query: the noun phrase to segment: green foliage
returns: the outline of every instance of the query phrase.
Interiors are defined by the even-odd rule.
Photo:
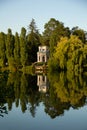
[[[7,60],[6,64],[9,65],[9,69],[13,70],[12,69],[13,67],[15,62],[14,61],[14,41],[15,43],[14,39],[14,35],[13,37],[11,29],[8,29],[8,33],[6,37],[6,56]]]
[[[55,94],[56,94],[59,99],[60,97],[61,102],[64,103],[68,103],[73,106],[78,106],[78,107],[84,102],[81,102],[83,98],[84,99],[83,97],[85,97],[87,93],[87,83],[85,79],[86,77],[79,74],[78,76],[75,76],[73,72],[67,73],[62,72],[60,73],[55,74],[53,73],[49,74],[49,78],[51,86],[49,87],[53,88]]]
[[[26,66],[24,69],[23,67],[21,71],[26,74],[29,74],[34,75],[35,71],[35,69],[33,65],[29,65],[31,66]]]
[[[72,34],[78,36],[78,38],[83,42],[81,43],[86,43],[85,31],[82,29],[77,28],[79,27],[73,27],[72,30]]]
[[[48,64],[48,68],[49,72],[52,72],[60,70],[59,69],[59,65],[58,60],[57,60],[54,58],[50,58]]]
[[[40,45],[40,37],[38,29],[36,28],[36,24],[34,19],[33,18],[29,26],[29,32],[27,36],[27,46],[28,56],[28,60],[29,58],[28,64],[30,64],[37,61],[37,57],[38,45]]]
[[[65,110],[69,110],[72,106],[75,109],[77,109],[85,105],[86,101],[87,93],[87,75],[84,75],[84,72],[82,75],[80,74],[76,76],[75,76],[73,72],[72,73],[68,71],[67,73],[62,72],[60,73],[48,73],[47,77],[48,75],[47,81],[49,81],[49,83],[45,82],[49,85],[47,92],[45,93],[40,93],[37,84],[37,76],[32,76],[27,74],[21,73],[17,71],[16,73],[0,72],[0,105],[5,106],[3,105],[7,105],[9,112],[13,107],[13,105],[11,104],[15,103],[16,105],[16,107],[21,107],[21,109],[23,113],[26,112],[26,108],[34,118],[37,111],[35,110],[37,110],[40,103],[44,104],[44,110],[51,118],[55,118],[56,117],[64,114]]]
[[[22,26],[20,37],[20,58],[21,56],[20,60],[23,67],[26,65],[27,60],[28,56],[27,52],[27,48],[26,35],[26,29],[23,27]]]
[[[1,63],[0,64],[1,66],[5,66],[6,58],[6,52],[5,54],[6,48],[6,42],[5,44],[6,37],[4,33],[2,31],[0,34],[0,59]]]
[[[34,33],[38,32],[36,24],[34,19],[32,19],[28,27],[28,29],[31,30],[29,31]]]
[[[9,60],[9,58],[14,56],[14,52],[13,52],[14,51],[14,36],[12,35],[12,32],[11,29],[8,29],[8,34],[7,34],[7,38],[6,38],[6,56],[7,56],[7,58]],[[8,63],[8,64],[10,64]],[[8,61],[9,62],[9,61]]]
[[[57,43],[60,39],[62,36],[66,36],[69,37],[70,35],[70,31],[68,27],[66,27],[68,28],[64,27],[63,23],[59,21],[54,19],[55,18],[51,18],[48,22],[48,23],[45,24],[44,29],[45,29],[43,33],[43,37],[44,41],[43,39],[44,44],[50,46],[50,50],[51,56],[54,51],[54,47],[58,44]]]
[[[87,70],[87,48],[86,33],[83,29],[79,29],[78,27],[71,28],[73,29],[71,30],[67,27],[65,27],[63,23],[53,18],[51,18],[44,26],[44,30],[42,34],[40,34],[38,30],[34,19],[32,19],[28,27],[28,34],[24,27],[21,28],[21,32],[19,36],[17,32],[16,31],[15,37],[12,33],[12,31],[9,27],[7,34],[6,34],[2,32],[0,34],[0,65],[1,67],[5,66],[9,66],[9,70],[10,68],[12,70],[14,67],[15,69],[16,70],[22,67],[25,69],[25,66],[28,66],[37,61],[37,56],[38,46],[41,45],[48,45],[50,49],[50,59],[48,64],[49,68],[49,70],[67,70],[65,69],[73,71],[74,70],[75,70],[77,74],[79,70],[81,73],[83,70]]]
[[[65,37],[61,38],[60,43],[59,41],[56,48],[55,46],[55,51],[52,58],[53,59],[54,63],[53,61],[52,64],[53,64],[55,63],[54,62],[58,63],[58,65],[57,65],[60,69],[64,70],[65,69],[78,72],[83,70],[81,68],[85,66],[87,62],[87,58],[86,54],[87,56],[86,49],[86,45],[85,45],[80,41],[82,40],[79,40],[77,36],[73,36],[73,35],[69,38]],[[56,60],[54,61],[54,58]]]
[[[18,68],[20,64],[20,42],[19,37],[17,32],[16,31],[15,37],[14,50],[14,57],[16,68]]]

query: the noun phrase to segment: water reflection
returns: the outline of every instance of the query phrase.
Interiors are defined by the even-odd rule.
[[[14,102],[16,107],[17,107],[21,106],[21,110],[24,114],[27,109],[31,114],[34,118],[36,114],[36,108],[38,109],[41,102],[42,102],[44,106],[44,110],[51,118],[55,118],[55,117],[64,115],[65,110],[69,110],[72,106],[73,109],[77,109],[87,104],[87,83],[86,78],[87,80],[87,75],[80,75],[74,76],[73,74],[65,73],[62,72],[62,73],[43,75],[37,75],[31,76],[33,75],[27,75],[19,72],[13,73],[12,73],[5,72],[0,75],[0,115],[3,116],[5,116],[2,114],[8,113],[12,110],[13,104]],[[7,104],[7,107],[5,107],[5,104]]]
[[[0,106],[0,116],[3,117],[4,117],[4,114],[8,114],[7,107],[5,106]]]
[[[79,75],[75,76],[72,74],[68,75],[70,74],[65,73],[61,72],[63,73],[59,73],[59,75],[56,75],[52,76],[50,80],[51,80],[51,85],[54,89],[54,93],[56,94],[59,99],[60,97],[61,102],[69,103],[70,105],[77,108],[85,104],[84,103],[84,102],[86,98],[87,94],[87,82],[86,80],[87,76],[85,75]]]
[[[48,79],[46,75],[37,75],[37,86],[39,86],[39,92],[43,92],[46,93],[48,91],[49,87],[49,83]]]

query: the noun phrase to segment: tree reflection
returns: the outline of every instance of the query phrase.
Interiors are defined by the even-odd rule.
[[[0,116],[3,117],[4,117],[5,114],[8,114],[7,106],[3,105],[6,104],[7,100],[6,99],[6,94],[7,96],[6,92],[7,92],[6,86],[8,74],[8,72],[5,73],[5,72],[2,73],[4,74],[0,73]]]
[[[65,73],[64,72],[58,73],[48,74],[47,76],[45,75],[37,75],[32,76],[28,74],[27,75],[23,73],[17,72],[11,73],[5,72],[0,74],[0,107],[0,114],[2,117],[4,113],[7,113],[7,107],[5,107],[5,104],[7,104],[9,112],[12,108],[14,102],[16,107],[20,107],[21,105],[21,110],[24,114],[27,109],[31,114],[34,118],[36,113],[36,108],[39,108],[39,104],[42,102],[44,105],[44,110],[51,118],[55,118],[55,117],[64,115],[65,110],[69,110],[71,106],[73,109],[77,109],[85,105],[87,94],[87,83],[86,78],[87,80],[87,75],[80,75],[74,76],[74,74],[69,72]]]
[[[7,107],[5,106],[0,106],[0,116],[3,117],[4,117],[4,114],[8,114]]]
[[[86,75],[82,76],[84,75],[80,75],[74,76],[73,73],[70,73],[70,76],[69,73],[68,73],[60,72],[62,73],[51,75],[53,76],[49,75],[50,85],[50,90],[53,89],[52,91],[55,93],[53,94],[57,96],[56,97],[60,99],[61,103],[67,103],[74,108],[78,108],[84,105],[85,104],[85,100],[87,95],[87,81],[85,80],[87,77]]]
[[[32,78],[30,75],[29,78],[31,80],[27,80],[30,82],[28,82],[29,86],[28,93],[28,99],[29,105],[28,103],[28,108],[32,116],[35,117],[36,111],[36,107],[39,106],[40,99],[40,95],[38,90],[37,81],[37,77],[35,76]]]

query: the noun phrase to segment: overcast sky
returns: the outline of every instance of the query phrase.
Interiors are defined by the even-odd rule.
[[[51,19],[49,18],[54,18],[59,21],[64,23],[65,27],[67,27],[67,25],[70,29],[73,27],[78,26],[86,31],[87,31],[87,1],[85,0],[0,0],[0,32],[2,31],[6,33],[8,28],[11,28],[13,33],[17,32],[20,33],[21,29],[21,27],[25,27],[27,30],[27,27],[30,23],[33,17],[33,19],[35,19],[36,24],[41,33],[44,29],[44,24],[48,22]]]

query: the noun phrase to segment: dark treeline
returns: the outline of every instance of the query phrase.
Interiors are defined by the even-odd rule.
[[[0,33],[0,66],[2,67],[8,65],[10,69],[12,67],[16,68],[23,67],[33,64],[32,63],[37,61],[37,56],[38,46],[41,45],[45,45],[49,46],[50,50],[50,58],[52,61],[52,56],[55,60],[54,56],[55,48],[57,49],[58,48],[58,44],[60,41],[61,37],[65,37],[70,38],[71,35],[75,35],[82,43],[82,44],[86,44],[86,32],[78,27],[73,27],[70,31],[69,27],[65,27],[63,23],[53,18],[51,18],[44,26],[44,31],[41,35],[38,30],[34,19],[33,18],[29,25],[27,30],[23,27],[22,26],[21,31],[19,35],[17,31],[14,36],[12,33],[12,31],[9,27],[7,34],[6,34],[3,32]],[[56,60],[59,61],[59,60],[60,59]],[[60,61],[62,62],[63,60]],[[61,62],[60,64],[61,67]],[[64,63],[65,65],[65,62]]]
[[[8,32],[7,34],[6,34],[2,32],[0,34],[0,66],[4,66],[8,65],[9,67],[13,67],[18,68],[20,66],[25,67],[23,66],[29,65],[34,62],[35,62],[37,57],[36,57],[37,55],[38,45],[40,45],[40,35],[37,29],[36,30],[36,25],[34,20],[33,18],[28,28],[29,32],[27,34],[27,30],[23,27],[22,26],[20,35],[16,32],[14,36],[12,33],[12,31],[9,27]]]

